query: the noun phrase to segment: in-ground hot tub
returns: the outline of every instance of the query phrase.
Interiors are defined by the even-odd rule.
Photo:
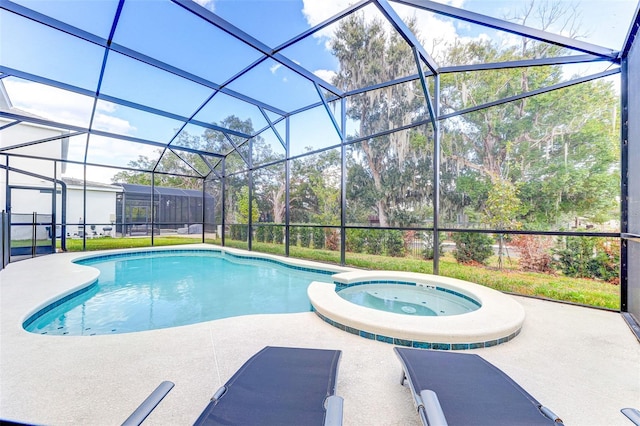
[[[489,288],[465,281],[446,277],[406,272],[376,271],[355,271],[333,275],[334,284],[314,282],[308,287],[308,295],[314,310],[325,322],[346,331],[367,338],[398,345],[428,349],[459,350],[489,347],[510,341],[520,333],[525,316],[524,309],[511,297]],[[405,286],[424,286],[431,292],[453,295],[477,305],[477,309],[450,315],[416,315],[410,312],[391,312],[358,305],[342,298],[337,292],[356,286],[373,285],[383,285],[384,297],[392,301],[406,299],[404,295],[393,296],[394,288],[404,290]],[[409,307],[405,311],[419,310],[414,302],[397,305],[401,311],[403,306]]]

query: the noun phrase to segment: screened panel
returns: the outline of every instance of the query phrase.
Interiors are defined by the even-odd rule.
[[[251,141],[246,141],[243,139],[235,137],[231,137],[232,140],[234,140],[236,148],[235,150],[238,155],[243,159],[245,163],[250,164],[252,152],[252,145]]]
[[[263,164],[285,159],[286,150],[283,144],[284,140],[279,139],[270,127],[263,132],[254,137],[252,141],[253,145],[253,165],[258,166]]]
[[[33,186],[52,185],[48,182],[55,177],[56,171],[60,176],[60,168],[56,169],[53,162],[46,160],[22,157],[10,157],[8,161],[8,165],[11,169],[8,173],[8,184],[14,186],[22,185]],[[2,170],[3,175],[6,170]]]
[[[274,165],[253,171],[253,194],[258,210],[258,220],[253,222],[253,250],[283,254],[285,250],[284,240],[286,205],[285,193],[286,189],[284,163]]]
[[[240,69],[244,68],[262,55],[242,42],[174,3],[165,0],[149,2],[125,1],[114,37],[114,42],[120,44],[218,84],[224,83]]]
[[[618,97],[610,81],[599,80],[452,118],[443,122],[443,160],[441,170],[441,216],[447,227],[462,227],[498,229],[617,231],[619,227],[619,184],[620,178],[618,140]],[[597,102],[585,102],[585,96],[597,97]]]
[[[292,111],[320,101],[318,94],[312,82],[306,79],[279,63],[271,59],[267,59],[229,84],[228,88],[245,94],[259,101],[284,111]]]
[[[603,4],[592,2],[562,2],[554,3],[552,8],[545,2],[501,2],[498,9],[495,2],[465,2],[462,7],[463,9],[500,19],[504,19],[524,24],[530,27],[548,31],[552,33],[566,35],[569,27],[578,39],[618,50],[623,44],[637,4],[635,0],[620,0],[608,2],[606,7],[598,7]],[[586,30],[586,21],[598,20],[599,25],[590,26]],[[553,22],[547,20],[554,14],[560,17]],[[527,19],[521,18],[528,15]]]
[[[347,121],[346,134],[348,139],[370,136],[385,131],[412,124],[429,118],[426,100],[419,79],[405,83],[398,84],[347,97],[346,108]]]
[[[249,173],[239,173],[227,177],[224,197],[225,207],[225,236],[227,244],[233,247],[248,249],[249,229],[249,216],[250,212],[249,205],[250,196],[249,191]],[[255,220],[258,212],[256,200],[252,200],[251,214]]]
[[[287,15],[293,13],[299,17],[301,10],[300,4],[285,1],[271,2],[266,2],[258,0],[249,0],[242,3],[243,7],[238,8],[235,2],[219,2],[215,4],[214,12],[243,31],[260,40],[269,46],[274,48],[309,27],[300,20],[285,19]],[[334,6],[329,8],[338,9]]]
[[[416,74],[417,68],[411,48],[404,39],[384,17],[375,5],[370,4],[321,30],[317,33],[307,37],[283,51],[284,55],[310,69],[317,75],[338,88],[345,91],[355,90]],[[308,56],[309,51],[319,53]]]
[[[209,222],[213,221],[213,204],[209,203],[205,206],[205,199],[207,195],[202,189],[203,180],[183,177],[179,179],[170,176],[154,174],[153,201],[153,227],[157,235],[176,237],[173,241],[183,244],[198,243],[202,242],[202,238],[205,220]],[[125,197],[133,192],[125,190]]]
[[[204,200],[205,204],[205,209],[212,213],[206,216],[204,226],[207,239],[213,238],[218,244],[222,234],[222,205],[223,197],[221,180],[215,179],[210,180],[206,180],[204,185],[206,195]]]
[[[256,200],[258,209],[257,222],[264,223],[272,223],[281,224],[285,222],[286,204],[285,196],[286,190],[285,163],[278,164],[258,169],[253,172],[253,196]]]
[[[186,117],[191,116],[207,99],[213,93],[212,89],[129,57],[112,51],[108,56],[101,87],[101,93],[157,109]]]
[[[193,165],[194,163],[204,166],[199,156],[189,152],[175,152],[169,149],[165,150],[156,166],[154,171],[170,175],[172,174],[184,176],[203,177]]]
[[[2,9],[0,13],[0,39],[12,41],[2,43],[2,54],[0,61],[0,65],[5,66],[88,90],[96,90],[99,74],[104,54],[104,48],[44,25],[40,25],[33,21]],[[78,62],[78,57],[84,58]]]
[[[180,132],[170,145],[179,147],[196,149],[204,152],[217,153],[226,153],[232,150],[233,146],[227,137],[223,132],[216,130],[191,124],[187,124]]]
[[[346,243],[345,264],[350,265],[359,266],[359,259],[362,259],[363,254],[374,261],[377,260],[382,261],[383,257],[407,257],[411,255],[412,249],[411,243],[419,244],[414,238],[412,231],[407,231],[384,229],[375,229],[354,228],[346,230]],[[428,272],[430,267],[430,263],[425,262],[423,272]]]
[[[119,186],[101,182],[91,181],[87,178],[86,191],[86,197],[87,201],[84,219],[82,225],[78,219],[78,226],[84,226],[84,234],[88,239],[99,238],[113,238],[115,235],[115,227],[118,195],[122,193],[122,188]],[[68,186],[67,197],[73,197],[74,201],[73,211],[69,207],[67,213],[67,217],[70,223],[70,227],[73,227],[74,220],[82,216],[81,204],[83,185],[72,184]],[[113,169],[95,168],[91,167],[87,172],[93,176],[105,175],[116,171]]]
[[[12,106],[21,110],[29,115],[63,124],[84,127],[89,126],[94,101],[91,97],[39,83],[29,81],[14,77],[5,77],[2,82],[11,100]],[[27,135],[31,132],[25,132]]]
[[[96,112],[93,123],[93,129],[103,131],[111,134],[134,137],[157,142],[168,143],[182,126],[183,122],[178,120],[140,110],[122,105],[100,100],[96,106]]]
[[[71,160],[82,161],[84,157],[84,148],[83,144],[70,144],[70,140],[75,138],[62,137],[54,141],[35,143],[30,143],[23,145],[18,142],[21,136],[28,136],[27,132],[18,132],[18,138],[14,138],[13,134],[7,133],[3,135],[0,131],[0,146],[8,146],[14,144],[20,147],[15,148],[3,149],[3,153],[14,154],[20,156],[41,157],[56,160]],[[75,139],[86,141],[87,135],[76,136]],[[70,145],[78,150],[70,153]]]
[[[290,117],[290,155],[298,155],[308,151],[315,151],[324,148],[338,145],[341,143],[341,139],[328,114],[325,106],[321,106],[301,112]]]
[[[427,227],[432,226],[433,216],[433,137],[429,126],[422,126],[394,133],[350,145],[347,149],[347,224],[352,225],[382,227],[405,227],[412,226]]]
[[[118,0],[105,0],[98,2],[52,2],[36,0],[15,0],[13,2],[21,5],[98,36],[106,39],[109,35],[118,4]]]
[[[301,157],[291,160],[290,187],[290,222],[296,224],[340,225],[340,200],[341,164],[339,148],[318,153]]]
[[[521,59],[529,59],[581,54],[581,52],[557,46],[552,44],[514,35],[510,33],[431,12],[425,10],[391,2],[392,6],[409,27],[413,25],[422,30],[416,35],[428,52],[440,66],[467,65],[477,63],[473,55],[481,54],[481,62],[504,62],[512,59],[514,55],[519,54]]]
[[[236,121],[246,123],[244,127],[235,126],[235,130],[239,130],[251,135],[268,125],[264,116],[257,106],[225,94],[221,92],[217,92],[213,97],[198,113],[194,118],[199,121],[215,124],[225,127],[230,124]]]
[[[91,135],[89,139],[87,158],[87,163],[101,164],[119,167],[131,167],[135,169],[152,171],[162,154],[162,148],[150,145],[137,144],[123,140],[95,135]]]
[[[444,114],[473,107],[568,81],[572,79],[604,71],[612,67],[610,63],[601,62],[587,65],[583,64],[526,67],[445,74],[441,77],[441,112]]]

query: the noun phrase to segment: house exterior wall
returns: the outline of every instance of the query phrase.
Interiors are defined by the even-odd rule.
[[[14,146],[25,142],[60,136],[65,133],[53,128],[25,123],[21,123],[2,130],[0,134],[0,147]],[[0,156],[0,164],[16,169],[25,170],[49,178],[60,177],[64,166],[61,162],[55,163],[49,160],[41,160],[30,158],[25,158],[13,156],[9,159],[5,156]],[[0,210],[7,210],[11,207],[7,205],[7,192],[6,187],[7,183],[12,186],[23,186],[47,188],[54,189],[53,182],[16,172],[5,173],[5,170],[0,170]],[[63,140],[55,143],[46,143],[29,146],[10,151],[9,153],[32,155],[40,157],[63,158]],[[25,193],[26,198],[22,199],[23,195],[14,194],[13,204],[20,206],[20,210],[26,210],[30,212],[38,211],[47,214],[51,214],[51,208],[47,206],[44,211],[40,203],[34,199],[35,203],[33,208],[26,208],[32,199]],[[0,127],[11,122],[0,118]]]
[[[86,228],[87,236],[100,235],[115,235],[115,227],[111,225],[115,222],[116,196],[118,189],[102,188],[87,186],[86,218],[84,217],[83,194],[83,187],[69,185],[67,188],[67,226],[66,231],[68,236],[81,236],[82,227],[78,224],[86,223]],[[90,225],[95,225],[95,230],[91,231]],[[112,227],[111,231],[102,229]]]

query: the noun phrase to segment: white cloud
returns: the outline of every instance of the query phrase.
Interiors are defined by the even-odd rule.
[[[41,84],[9,78],[3,80],[13,106],[18,109],[48,120],[70,125],[87,128],[90,122],[93,105],[93,98],[64,90]],[[101,130],[118,134],[133,135],[137,129],[126,120],[115,116],[118,106],[110,102],[99,102],[94,118],[93,127]]]
[[[333,78],[335,77],[337,73],[335,71],[331,70],[320,69],[318,70],[313,71],[313,74],[327,82],[332,82]]]
[[[104,114],[97,112],[94,117],[94,123],[93,127],[112,133],[123,135],[134,135],[137,129],[133,126],[126,120],[117,117]]]
[[[90,120],[93,103],[92,98],[41,84],[14,79],[10,77],[3,80],[10,99],[14,107],[21,110],[45,119],[82,127],[86,127]]]
[[[282,67],[283,66],[279,63],[277,63],[270,67],[271,74],[275,74],[278,69]]]
[[[310,26],[312,27],[320,23],[345,9],[351,5],[356,3],[358,0],[335,0],[331,1],[321,0],[303,0],[303,7],[302,12]]]

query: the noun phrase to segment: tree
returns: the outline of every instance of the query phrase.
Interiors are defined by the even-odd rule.
[[[576,216],[597,217],[600,211],[612,212],[618,193],[617,96],[609,81],[593,81],[462,115],[444,122],[443,163],[443,211],[451,221],[454,214],[486,211],[489,194],[495,179],[518,186],[518,198],[523,205],[516,218],[537,229],[561,226],[566,217]],[[454,111],[558,83],[565,78],[561,66],[547,66],[442,75],[442,103],[444,111]],[[524,39],[520,45],[503,48],[488,40],[472,41],[451,47],[446,63],[459,64],[506,61],[562,54],[560,48]],[[559,20],[560,9],[548,9],[545,16],[548,21]]]
[[[237,202],[236,221],[242,224],[249,223],[249,190],[248,186],[245,186],[240,189],[238,198]],[[251,205],[251,218],[252,222],[257,222],[260,214],[256,200],[253,198]]]
[[[341,176],[339,151],[329,150],[320,153],[294,159],[291,163],[290,196],[290,206],[291,221],[295,223],[316,223],[326,225],[336,225],[340,223],[340,182]]]
[[[357,204],[370,209],[370,213],[377,216],[381,227],[407,224],[416,219],[415,211],[421,209],[433,190],[429,172],[431,161],[428,140],[431,132],[423,128],[409,131],[401,131],[369,138],[353,145],[349,174],[355,185],[348,184],[352,199],[357,199]],[[340,70],[332,83],[346,91],[365,87],[416,73],[418,69],[411,48],[397,32],[385,29],[382,21],[367,22],[362,14],[354,13],[340,22],[331,45],[333,53],[340,63]],[[349,97],[346,114],[358,124],[357,131],[349,137],[365,137],[411,124],[415,120],[425,116],[426,106],[422,88],[418,80],[369,91]],[[408,26],[415,31],[415,22],[411,21]],[[357,187],[361,192],[356,193],[352,189]]]
[[[503,230],[517,229],[520,225],[515,219],[522,214],[522,208],[517,189],[510,181],[496,180],[489,192],[485,206],[485,211],[488,222],[492,228]],[[503,262],[504,240],[504,234],[498,233],[498,266],[501,270]]]

